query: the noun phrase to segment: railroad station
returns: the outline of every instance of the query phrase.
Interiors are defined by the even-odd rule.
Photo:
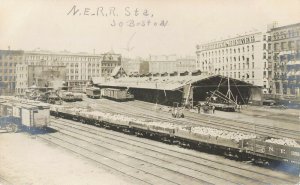
[[[200,101],[204,102],[213,95],[221,97],[224,101],[231,98],[236,104],[241,105],[248,104],[250,101],[252,104],[261,105],[262,103],[262,96],[261,87],[238,80],[218,75],[211,75],[201,74],[201,70],[196,72],[186,73],[181,73],[175,76],[171,74],[169,75],[164,73],[162,74],[150,75],[138,77],[130,76],[132,77],[123,77],[104,82],[99,82],[96,77],[92,83],[99,88],[108,88],[125,89],[134,95],[135,99],[138,100],[165,105],[172,106],[173,102],[177,102],[183,105],[195,106]]]
[[[287,3],[276,0],[230,1],[223,2],[193,1],[140,1],[132,0],[124,2],[114,0],[107,2],[97,0],[82,2],[76,6],[69,1],[14,1],[2,0],[0,4],[1,19],[0,50],[0,185],[39,184],[56,185],[99,185],[200,185],[204,184],[227,185],[261,185],[265,184],[284,185],[300,185],[300,43],[299,0],[291,0]]]

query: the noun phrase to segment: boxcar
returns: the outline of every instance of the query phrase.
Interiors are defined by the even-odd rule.
[[[106,88],[105,88],[101,90],[101,93],[103,97],[117,101],[124,101],[133,100],[134,98],[135,97],[131,94],[125,89]]]
[[[86,93],[87,97],[92,98],[100,98],[101,96],[101,92],[100,88],[94,87],[88,87],[90,88],[86,88]]]
[[[49,123],[50,119],[50,107],[46,104],[34,104],[23,102],[24,103],[19,103],[7,101],[4,101],[0,102],[0,127],[6,129],[10,131],[16,132],[17,131],[19,127],[34,128],[42,128],[46,127]]]

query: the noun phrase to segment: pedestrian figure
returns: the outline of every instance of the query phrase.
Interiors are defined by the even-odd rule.
[[[212,107],[213,115],[215,112],[215,106]]]
[[[201,106],[201,104],[198,104],[197,108],[198,110],[198,114],[200,114]]]

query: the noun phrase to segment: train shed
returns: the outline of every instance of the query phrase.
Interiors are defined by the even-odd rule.
[[[199,75],[189,75],[183,74],[183,76],[163,76],[125,77],[96,84],[95,85],[101,88],[109,88],[128,89],[128,91],[134,95],[135,99],[155,103],[166,105],[171,105],[175,102],[182,103],[204,101],[213,94],[216,90],[223,94],[228,94],[228,88],[238,104],[246,104],[250,103],[261,104],[262,98],[262,88],[243,81],[219,75],[207,75],[203,74]]]

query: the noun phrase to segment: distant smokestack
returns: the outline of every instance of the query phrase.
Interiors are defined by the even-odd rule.
[[[10,50],[10,46],[8,46],[8,50]]]

